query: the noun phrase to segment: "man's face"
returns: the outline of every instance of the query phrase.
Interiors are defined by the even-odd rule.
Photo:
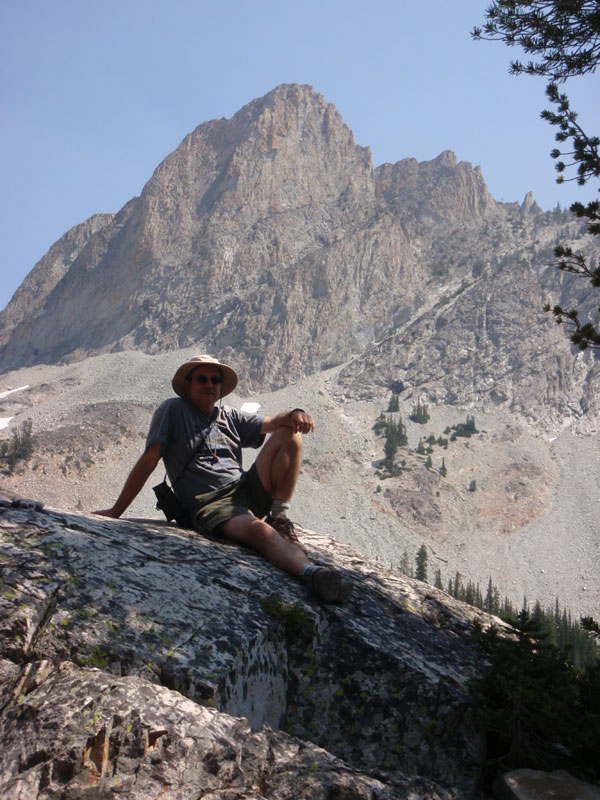
[[[210,414],[215,404],[221,396],[222,384],[222,380],[221,373],[218,367],[211,365],[202,365],[194,369],[188,380],[187,398],[197,409],[206,414]]]

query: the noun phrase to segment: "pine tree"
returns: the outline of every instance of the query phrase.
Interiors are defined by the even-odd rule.
[[[408,442],[405,425],[403,424],[401,416],[399,416],[397,421],[394,421],[390,415],[387,419],[384,432],[384,436],[395,443],[397,447],[405,446]]]
[[[470,605],[474,604],[475,593],[473,584],[471,580],[469,580],[466,587],[465,596],[465,602]]]
[[[390,400],[387,411],[388,413],[399,412],[399,396],[393,392]]]
[[[10,444],[3,442],[2,455],[7,461],[9,473],[12,473],[16,465],[17,461],[22,460],[27,461],[31,456],[34,450],[34,446],[36,442],[35,438],[32,434],[32,420],[26,420],[18,427],[13,430]]]
[[[474,680],[471,685],[477,716],[486,729],[488,746],[486,772],[487,782],[491,782],[498,772],[523,767],[543,769],[562,768],[593,780],[598,777],[598,754],[600,747],[600,727],[597,722],[600,709],[600,664],[595,664],[582,673],[575,670],[568,664],[562,649],[548,643],[547,636],[532,619],[527,610],[522,610],[514,621],[514,636],[500,636],[494,625],[484,632],[478,627],[476,637],[484,652],[487,665],[483,676]]]
[[[498,615],[500,612],[501,604],[500,599],[500,595],[499,591],[497,587],[494,588],[493,611],[494,615]]]
[[[532,614],[532,621],[541,628],[543,628],[544,622],[544,616],[541,605],[540,601],[536,600]]]
[[[413,421],[420,424],[425,424],[430,418],[428,411],[428,406],[424,404],[421,404],[420,399],[415,406],[414,404],[410,419]]]
[[[469,431],[470,433],[474,433],[478,432],[475,425],[475,419],[474,415],[467,415],[465,425],[465,430]]]
[[[415,576],[419,581],[427,582],[428,578],[428,555],[426,546],[422,544],[417,553],[416,560],[416,569]]]
[[[464,599],[464,589],[462,583],[462,578],[461,574],[457,571],[455,575],[454,583],[452,591],[452,596],[460,600]]]
[[[387,418],[382,413],[378,418],[373,428],[377,435],[384,435],[384,450],[385,458],[382,465],[393,475],[397,474],[401,471],[395,464],[395,459],[398,448],[404,446],[408,443],[406,428],[400,415],[396,422],[390,414]]]
[[[491,576],[489,578],[487,591],[486,595],[484,608],[488,613],[493,614],[495,613],[494,594],[493,586]]]
[[[393,468],[395,457],[398,447],[397,443],[394,437],[390,437],[385,439],[384,446],[385,462],[384,460],[385,466],[391,471],[392,467]]]
[[[373,426],[374,431],[379,437],[385,429],[386,425],[386,420],[383,410],[376,420]]]
[[[560,629],[561,619],[561,611],[558,596],[555,600],[554,611],[554,634],[557,645],[560,640],[561,633]]]
[[[481,592],[480,585],[478,582],[476,586],[475,599],[475,603],[474,603],[478,608],[483,609],[484,607],[483,597]]]
[[[511,602],[505,595],[500,606],[498,615],[505,620],[510,618],[514,619],[515,615]]]
[[[546,95],[556,110],[543,110],[540,116],[556,129],[555,138],[560,145],[549,153],[556,160],[557,182],[562,183],[569,167],[576,167],[575,175],[569,178],[583,187],[590,179],[600,178],[600,137],[588,135],[582,128],[566,94],[559,91],[559,85],[571,77],[594,72],[600,61],[600,16],[597,0],[495,0],[486,9],[486,21],[482,28],[475,27],[472,34],[475,39],[501,40],[510,46],[517,45],[536,60],[524,64],[518,61],[511,61],[510,70],[513,74],[527,74],[547,77]],[[564,309],[559,305],[546,304],[544,310],[552,313],[558,324],[566,324],[571,331],[570,340],[581,349],[600,348],[600,325],[591,321],[581,324],[577,309]],[[554,265],[565,272],[586,278],[595,289],[600,288],[600,266],[593,267],[582,254],[573,252],[569,246],[557,245],[553,254],[560,260]],[[592,235],[600,235],[600,202],[595,200],[586,204],[572,203],[570,209],[576,216],[587,220],[587,232]],[[568,150],[562,150],[566,142]]]
[[[413,577],[413,570],[412,566],[407,550],[405,549],[400,563],[399,568],[401,572],[409,577]]]

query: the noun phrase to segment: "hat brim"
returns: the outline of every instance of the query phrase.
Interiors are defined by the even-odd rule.
[[[196,356],[183,364],[178,368],[172,380],[172,387],[176,394],[185,399],[187,398],[188,384],[187,378],[192,371],[198,367],[205,365],[217,367],[220,371],[223,379],[223,383],[221,389],[221,398],[231,393],[237,385],[238,379],[237,373],[229,366],[221,363],[216,359],[210,356]]]

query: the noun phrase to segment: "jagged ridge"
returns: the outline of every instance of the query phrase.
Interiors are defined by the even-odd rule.
[[[559,279],[547,266],[557,236],[579,243],[579,226],[561,212],[543,214],[529,194],[521,205],[497,203],[489,194],[480,171],[446,151],[428,163],[407,159],[373,169],[368,149],[357,146],[335,107],[308,86],[283,85],[241,109],[234,117],[200,124],[158,167],[142,192],[115,216],[94,218],[66,235],[34,269],[2,315],[0,362],[5,369],[127,349],[156,353],[194,345],[236,363],[246,388],[274,387],[362,354],[359,363],[369,365],[371,382],[359,381],[362,393],[401,380],[420,389],[431,402],[496,403],[542,417],[550,413],[553,425],[573,413],[573,405],[596,415],[596,370],[590,360],[574,364],[563,336],[539,312],[544,300],[581,301],[581,284]],[[357,370],[349,370],[343,390],[352,392]],[[538,408],[524,409],[532,396]]]

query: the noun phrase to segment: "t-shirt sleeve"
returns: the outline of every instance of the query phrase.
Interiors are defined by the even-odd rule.
[[[168,443],[171,423],[171,416],[170,412],[171,404],[167,401],[159,406],[154,413],[151,421],[149,430],[146,441],[146,451],[155,444],[159,442],[164,446]]]
[[[241,447],[260,448],[264,442],[265,438],[265,434],[261,433],[261,429],[264,419],[264,415],[255,414],[251,414],[234,409],[230,409],[231,416],[239,437]]]

